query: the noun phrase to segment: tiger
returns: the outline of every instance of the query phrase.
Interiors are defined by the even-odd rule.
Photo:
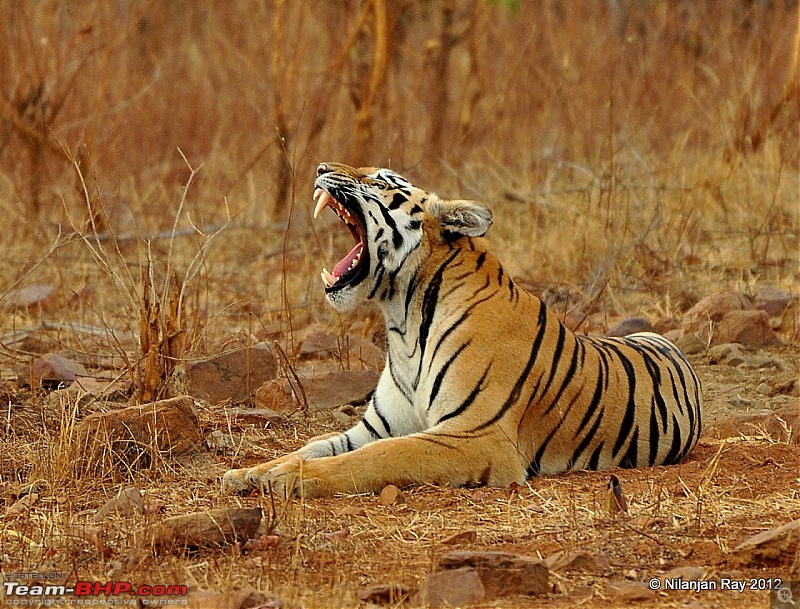
[[[485,235],[494,219],[486,204],[470,200],[448,200],[421,189],[388,168],[358,168],[326,161],[318,166],[314,186],[314,219],[330,207],[345,224],[355,242],[350,252],[322,276],[327,302],[339,311],[349,311],[364,300],[374,302],[384,315],[386,340],[386,364],[360,422],[344,432],[318,436],[298,450],[263,464],[226,472],[221,483],[226,493],[246,493],[258,488],[303,498],[379,491],[390,484],[402,487],[417,485],[506,487],[540,474],[675,464],[685,458],[697,443],[701,429],[701,390],[698,378],[682,352],[670,341],[656,333],[638,333],[619,338],[579,335],[568,329],[540,298],[521,289],[490,250]]]

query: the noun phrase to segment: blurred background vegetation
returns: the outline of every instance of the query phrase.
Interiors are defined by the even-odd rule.
[[[189,350],[210,351],[208,328],[223,336],[286,323],[289,312],[313,317],[323,298],[317,271],[346,251],[350,238],[330,219],[310,224],[313,170],[320,160],[391,167],[440,195],[485,199],[497,214],[491,235],[513,273],[558,304],[558,290],[569,292],[570,307],[592,301],[604,289],[604,307],[614,314],[668,315],[684,310],[713,287],[751,288],[760,281],[797,289],[798,273],[798,32],[800,13],[797,0],[699,2],[684,0],[373,0],[312,1],[116,0],[110,1],[10,0],[0,3],[0,208],[3,218],[0,296],[37,281],[54,286],[63,305],[30,313],[136,333],[142,296],[141,268],[149,269],[164,303],[176,269],[195,332]],[[4,328],[32,322],[17,312],[4,318]]]

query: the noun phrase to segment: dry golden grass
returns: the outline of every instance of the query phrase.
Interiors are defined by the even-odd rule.
[[[800,516],[795,449],[760,436],[723,446],[718,469],[704,477],[720,446],[711,439],[682,467],[632,472],[622,478],[632,504],[630,520],[611,520],[601,510],[605,473],[539,478],[516,490],[413,489],[405,506],[380,506],[372,495],[279,505],[276,548],[243,556],[238,549],[196,557],[149,558],[134,550],[137,521],[115,521],[83,535],[73,530],[123,485],[137,485],[171,515],[239,502],[216,496],[217,476],[234,462],[257,462],[298,447],[306,438],[342,424],[295,415],[290,426],[273,430],[235,429],[247,442],[200,464],[163,463],[153,470],[88,479],[73,476],[73,424],[87,413],[68,401],[54,409],[45,392],[17,386],[33,351],[68,349],[125,378],[140,379],[146,362],[141,347],[142,269],[152,268],[152,295],[167,312],[173,274],[179,282],[183,358],[215,354],[228,345],[274,337],[292,359],[296,330],[318,322],[337,335],[371,310],[340,318],[325,306],[317,272],[344,250],[347,237],[332,218],[310,222],[313,169],[323,159],[394,167],[422,186],[445,196],[485,199],[496,214],[490,237],[511,272],[562,310],[584,311],[590,302],[608,319],[637,314],[656,319],[679,315],[701,297],[719,289],[754,290],[768,284],[796,293],[800,275],[800,100],[797,71],[800,13],[796,0],[717,2],[384,0],[329,2],[68,2],[0,2],[0,248],[4,253],[0,276],[0,511],[28,484],[42,481],[30,510],[0,524],[1,569],[63,570],[69,578],[185,582],[203,589],[254,588],[279,594],[288,606],[352,606],[359,586],[388,581],[417,585],[446,550],[441,539],[464,528],[478,531],[477,547],[543,554],[585,547],[608,554],[612,568],[601,577],[557,575],[553,604],[571,607],[577,590],[592,589],[592,603],[607,603],[609,581],[684,564],[705,564],[715,573],[732,569],[725,552],[747,534]],[[13,290],[36,282],[56,288],[45,306],[22,310],[5,307]],[[204,432],[231,431],[223,409],[201,411]],[[696,599],[746,606],[755,596]],[[797,358],[797,331],[788,331],[786,358]],[[335,515],[342,506],[363,506],[364,516]],[[730,378],[731,389],[751,382]]]

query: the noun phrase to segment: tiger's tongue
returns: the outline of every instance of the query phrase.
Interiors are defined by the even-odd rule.
[[[350,269],[353,262],[361,253],[363,249],[363,243],[357,243],[354,247],[341,261],[337,263],[333,271],[333,275],[337,278],[341,277],[345,273]]]

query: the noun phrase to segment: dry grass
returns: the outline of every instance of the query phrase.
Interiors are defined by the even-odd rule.
[[[73,424],[103,404],[50,403],[45,392],[18,386],[32,353],[64,349],[113,375],[141,381],[148,361],[139,338],[147,272],[150,300],[161,308],[151,342],[163,346],[181,331],[181,345],[161,351],[151,391],[158,393],[175,358],[219,353],[227,345],[276,338],[294,366],[295,333],[315,322],[337,335],[371,310],[340,318],[324,305],[317,270],[341,253],[346,237],[331,218],[311,223],[311,185],[315,165],[323,160],[390,166],[440,195],[485,199],[496,214],[490,237],[512,273],[563,310],[593,308],[608,319],[637,314],[657,319],[680,314],[709,291],[774,285],[798,294],[800,235],[800,100],[797,71],[800,9],[796,1],[703,3],[575,0],[571,2],[349,0],[342,2],[68,2],[0,2],[0,206],[4,229],[0,234],[0,392],[3,424],[0,433],[0,510],[27,484],[42,481],[35,504],[0,528],[1,568],[45,568],[99,580],[122,577],[191,583],[201,588],[252,587],[281,594],[288,606],[350,606],[358,586],[387,581],[417,585],[447,549],[440,541],[456,531],[475,529],[479,547],[543,554],[585,546],[608,555],[611,570],[601,577],[557,575],[554,603],[566,607],[582,585],[603,603],[609,580],[689,563],[731,570],[725,552],[748,533],[799,516],[796,474],[789,471],[798,451],[761,437],[723,446],[717,470],[706,470],[720,448],[711,440],[682,467],[632,472],[622,479],[632,505],[628,520],[612,520],[601,512],[604,473],[539,478],[514,491],[413,489],[405,506],[380,507],[372,495],[279,506],[278,543],[271,551],[244,555],[238,550],[198,557],[150,559],[133,550],[139,521],[116,521],[88,534],[73,530],[120,488],[120,477],[75,478]],[[233,428],[220,407],[201,412],[205,432],[232,432],[242,443],[206,462],[129,472],[124,483],[136,485],[173,515],[236,502],[216,496],[217,476],[235,462],[256,462],[299,447],[307,437],[342,425],[296,414],[289,426],[268,431]],[[13,289],[36,283],[56,288],[43,307],[7,308]],[[797,331],[788,331],[789,357],[797,358]],[[363,506],[364,515],[335,515],[342,506]]]

